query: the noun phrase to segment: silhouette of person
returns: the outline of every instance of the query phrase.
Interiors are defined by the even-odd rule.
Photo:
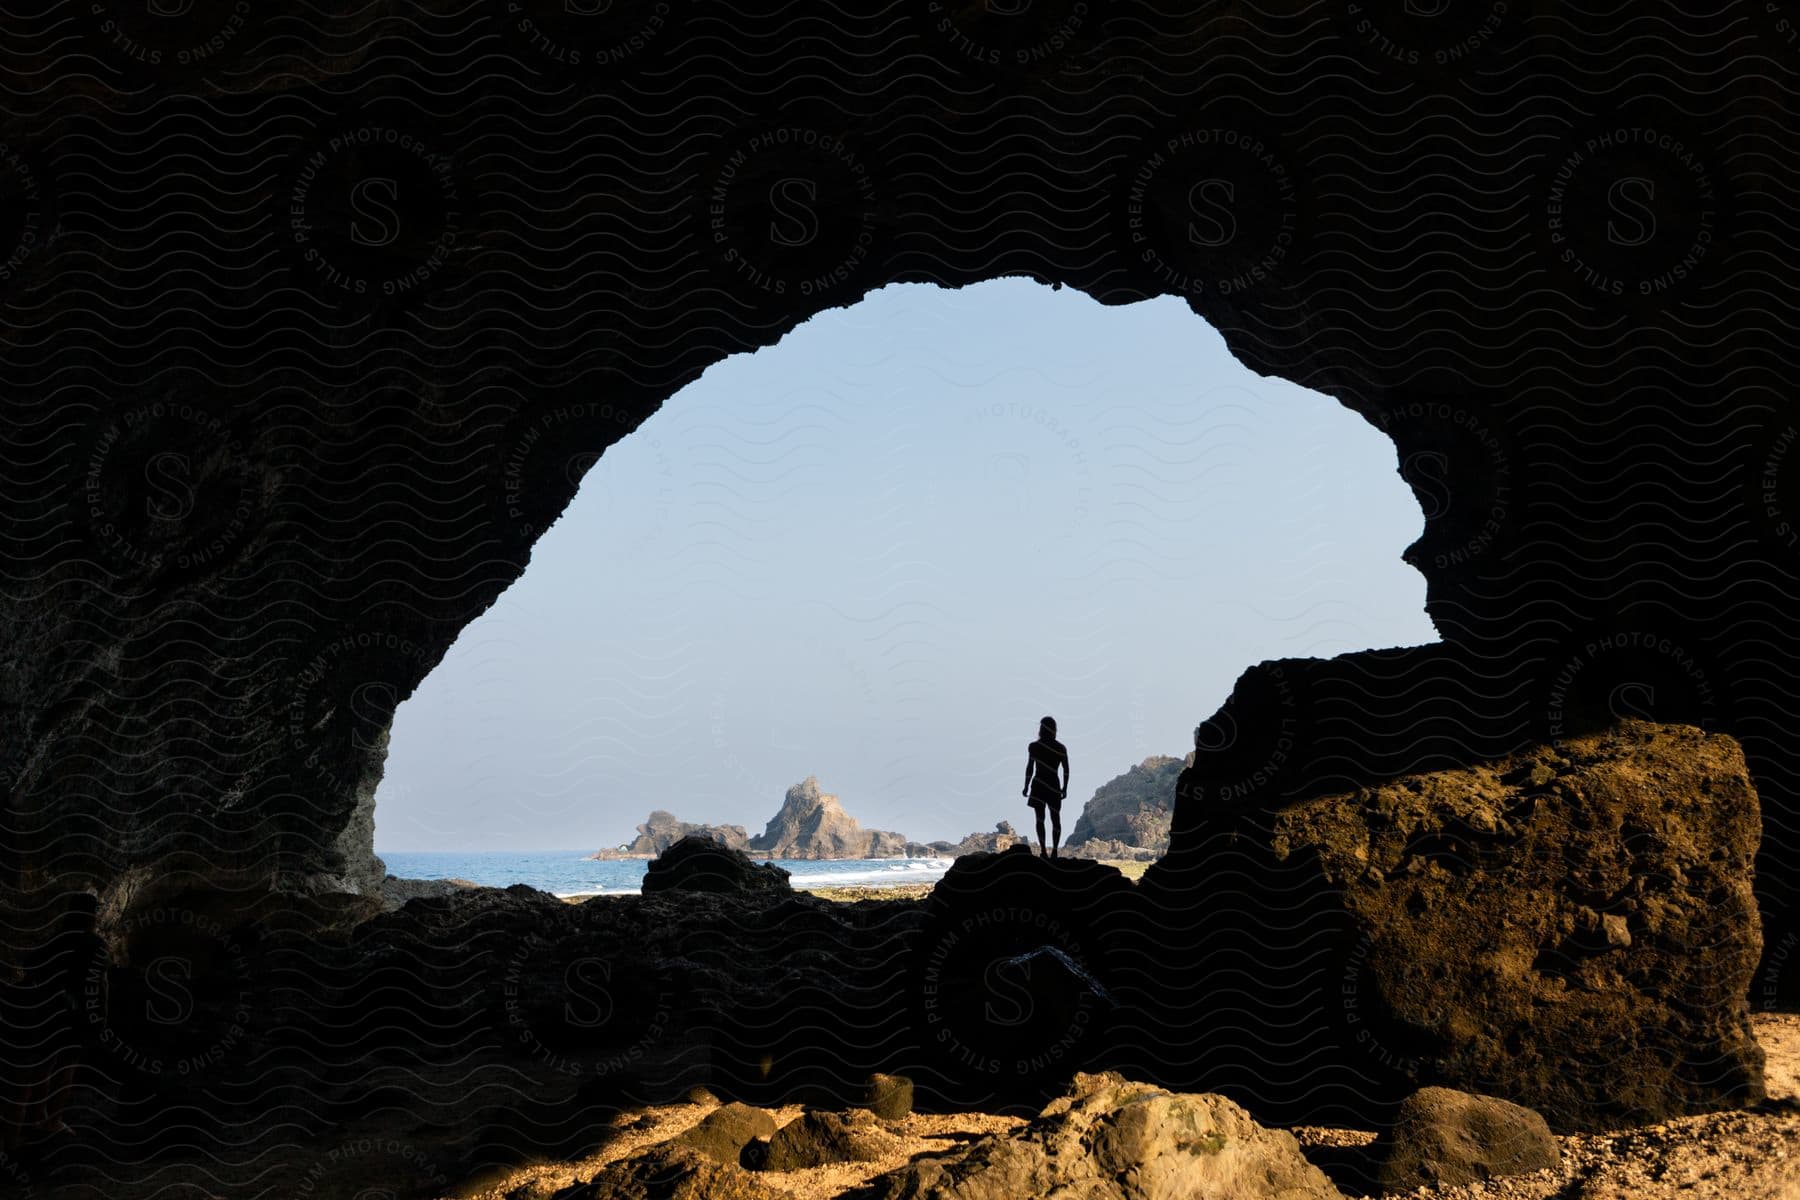
[[[1056,720],[1046,715],[1041,721],[1038,740],[1028,744],[1025,783],[1022,793],[1036,815],[1036,830],[1042,857],[1057,858],[1056,848],[1060,840],[1060,809],[1062,800],[1066,797],[1069,767],[1066,749],[1056,738]],[[1047,846],[1045,840],[1045,808],[1051,813],[1053,835]]]

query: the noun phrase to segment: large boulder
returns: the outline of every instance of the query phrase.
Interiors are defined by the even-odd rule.
[[[641,889],[646,894],[666,890],[682,890],[745,894],[787,894],[792,892],[788,871],[769,863],[757,863],[740,850],[729,849],[705,835],[690,835],[681,839],[648,865]]]
[[[1048,860],[1021,844],[999,854],[980,853],[961,856],[933,889],[925,906],[926,920],[905,973],[920,1053],[910,1074],[929,1103],[1034,1111],[1062,1089],[1073,1071],[1098,1065],[1112,1045],[1114,1019],[1128,1008],[1127,991],[1142,972],[1131,959],[1137,947],[1123,936],[1133,928],[1135,888],[1117,868],[1082,859]]]
[[[822,792],[816,777],[810,776],[787,790],[782,807],[769,821],[763,833],[750,839],[748,849],[775,858],[806,860],[905,856],[910,844],[901,833],[864,829],[857,820],[845,813],[835,795]]]
[[[686,1131],[669,1140],[668,1145],[690,1148],[726,1165],[738,1165],[745,1147],[755,1139],[772,1137],[778,1129],[774,1117],[765,1110],[738,1102],[732,1102],[715,1109]]]
[[[912,1112],[914,1096],[913,1080],[904,1075],[880,1073],[872,1073],[867,1080],[860,1105],[884,1120],[895,1121],[903,1119]]]
[[[1235,1200],[1341,1200],[1341,1195],[1321,1171],[1306,1160],[1292,1134],[1259,1126],[1240,1106],[1218,1095],[1173,1093],[1111,1073],[1076,1075],[1066,1095],[1049,1102],[1036,1118],[1014,1135],[991,1135],[949,1154],[923,1156],[847,1194],[846,1200],[1004,1200],[1053,1195],[1093,1200],[1182,1200],[1189,1197],[1228,1196]]]
[[[1085,805],[1067,840],[1067,848],[1098,859],[1115,855],[1085,848],[1090,841],[1160,853],[1168,848],[1177,777],[1193,756],[1185,758],[1152,755],[1099,787]]]
[[[792,1200],[792,1194],[770,1185],[747,1170],[719,1162],[690,1148],[664,1145],[613,1163],[591,1178],[554,1192],[550,1200]]]
[[[1204,814],[1195,852],[1166,858],[1148,870],[1140,888],[1152,904],[1177,902],[1195,917],[1187,933],[1166,923],[1147,930],[1167,952],[1149,1002],[1170,1021],[1236,1030],[1235,1039],[1208,1042],[1198,1075],[1275,1119],[1332,1120],[1435,1084],[1497,1096],[1535,1108],[1558,1130],[1606,1127],[1755,1102],[1762,1096],[1762,1053],[1749,1027],[1746,997],[1762,946],[1751,869],[1761,833],[1757,797],[1737,741],[1688,726],[1625,720],[1608,729],[1540,744],[1494,760],[1410,775],[1300,801],[1273,812]]]
[[[900,1147],[897,1138],[881,1126],[879,1119],[870,1111],[857,1109],[846,1112],[815,1110],[807,1111],[778,1130],[771,1139],[758,1165],[767,1170],[788,1171],[839,1163],[877,1161]]]
[[[1494,1098],[1438,1087],[1426,1087],[1409,1096],[1398,1108],[1393,1125],[1371,1147],[1377,1184],[1386,1192],[1404,1192],[1427,1186],[1454,1186],[1481,1182],[1496,1177],[1554,1168],[1560,1164],[1560,1149],[1544,1118],[1534,1110]]]

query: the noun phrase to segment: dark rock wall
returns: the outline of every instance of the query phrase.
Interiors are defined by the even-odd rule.
[[[0,876],[12,888],[98,886],[105,916],[193,874],[209,883],[371,890],[370,808],[393,709],[508,582],[599,455],[714,360],[771,342],[810,314],[897,279],[957,285],[1019,272],[1117,304],[1175,293],[1217,328],[1246,366],[1330,393],[1389,435],[1427,521],[1412,549],[1444,645],[1272,667],[1250,676],[1218,739],[1240,802],[1291,798],[1317,781],[1466,761],[1607,711],[1695,721],[1742,739],[1766,808],[1758,881],[1771,951],[1755,995],[1800,990],[1795,899],[1794,604],[1800,588],[1800,445],[1792,409],[1796,164],[1790,152],[1800,53],[1793,22],[1762,0],[1664,7],[1654,23],[1614,4],[1478,0],[1432,16],[1392,3],[917,5],[687,5],[631,0],[576,13],[558,0],[294,8],[202,0],[179,18],[108,0],[11,16],[0,64],[0,526],[7,580],[0,594]],[[48,919],[22,899],[17,941]]]

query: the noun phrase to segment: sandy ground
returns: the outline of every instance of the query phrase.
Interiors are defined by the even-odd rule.
[[[1756,1014],[1751,1018],[1767,1056],[1766,1082],[1771,1102],[1761,1111],[1708,1114],[1632,1129],[1558,1137],[1563,1157],[1561,1168],[1465,1186],[1422,1189],[1409,1195],[1437,1200],[1800,1200],[1800,1014]],[[1347,1198],[1372,1194],[1357,1184],[1358,1149],[1374,1139],[1372,1132],[1299,1126],[1292,1130],[1313,1159],[1335,1178]]]
[[[895,1152],[881,1160],[800,1170],[759,1172],[759,1178],[792,1194],[798,1200],[830,1200],[852,1186],[900,1166],[917,1154],[944,1153],[988,1133],[1009,1132],[1024,1124],[1026,1119],[977,1113],[915,1114],[888,1126],[900,1139]],[[698,1123],[719,1101],[651,1107],[638,1114],[621,1114],[616,1120],[617,1138],[593,1156],[570,1162],[522,1167],[473,1188],[447,1193],[444,1200],[542,1200],[561,1188],[590,1178],[606,1165],[680,1133]],[[803,1107],[799,1104],[767,1108],[779,1127],[803,1114]]]
[[[1800,1014],[1757,1014],[1752,1020],[1768,1055],[1769,1104],[1761,1111],[1708,1114],[1647,1127],[1559,1137],[1564,1159],[1561,1168],[1467,1186],[1422,1189],[1409,1195],[1432,1200],[1800,1200]],[[543,1200],[562,1187],[591,1177],[606,1165],[679,1133],[698,1122],[718,1101],[708,1098],[695,1102],[654,1107],[615,1118],[616,1138],[598,1153],[581,1160],[521,1167],[446,1194],[445,1200]],[[941,1153],[980,1136],[1017,1129],[1025,1119],[980,1113],[914,1114],[890,1127],[902,1138],[895,1152],[882,1161],[764,1174],[766,1181],[802,1200],[831,1200],[849,1188],[921,1154]],[[1328,1172],[1350,1200],[1372,1194],[1358,1183],[1364,1148],[1375,1138],[1373,1131],[1300,1126],[1291,1130],[1312,1160]],[[801,1105],[769,1109],[779,1126],[801,1115]]]

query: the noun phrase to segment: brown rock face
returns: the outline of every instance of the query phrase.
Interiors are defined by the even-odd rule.
[[[1185,759],[1166,756],[1152,756],[1101,786],[1086,803],[1066,843],[1071,851],[1093,857],[1138,857],[1139,850],[1157,854],[1167,850],[1178,775],[1192,760],[1191,754]]]
[[[910,1114],[913,1106],[914,1090],[912,1081],[904,1075],[893,1075],[882,1073],[874,1073],[869,1077],[860,1105],[884,1120],[901,1120]]]
[[[737,1166],[745,1146],[755,1139],[771,1137],[778,1130],[774,1118],[765,1110],[738,1102],[732,1102],[715,1109],[694,1126],[669,1141],[670,1146],[692,1149],[723,1164]]]
[[[771,1139],[761,1166],[766,1170],[787,1171],[844,1162],[876,1161],[897,1147],[897,1139],[880,1125],[875,1113],[858,1109],[847,1112],[817,1110],[806,1112],[777,1131]]]
[[[614,1163],[589,1180],[554,1192],[551,1200],[791,1200],[790,1192],[775,1188],[739,1167],[723,1164],[690,1148],[663,1147]]]
[[[1392,1127],[1370,1148],[1377,1161],[1376,1179],[1384,1191],[1402,1192],[1428,1186],[1453,1186],[1556,1167],[1560,1161],[1560,1148],[1542,1116],[1531,1109],[1492,1098],[1443,1088],[1423,1088],[1402,1102]]]
[[[989,1136],[954,1154],[924,1157],[849,1194],[848,1200],[1012,1200],[1040,1196],[1078,1196],[1086,1200],[1180,1200],[1187,1197],[1228,1196],[1236,1200],[1340,1200],[1340,1193],[1318,1169],[1307,1162],[1290,1133],[1262,1128],[1238,1105],[1217,1095],[1175,1094],[1107,1072],[1076,1075],[1068,1095],[1047,1104],[1036,1119],[1014,1136]]]
[[[749,850],[771,858],[812,859],[899,857],[907,854],[908,840],[899,833],[865,829],[843,810],[836,796],[821,792],[816,777],[811,776],[787,790],[781,809],[770,819],[764,833],[750,839]]]
[[[1193,952],[1220,979],[1246,969],[1258,981],[1244,997],[1173,967],[1158,1004],[1192,1002],[1207,1019],[1240,1031],[1245,1047],[1214,1045],[1209,1072],[1266,1095],[1296,1085],[1326,1054],[1345,1066],[1346,1104],[1437,1082],[1532,1106],[1562,1129],[1644,1120],[1759,1099],[1763,1056],[1749,1029],[1746,996],[1762,947],[1750,872],[1760,833],[1758,801],[1736,741],[1689,727],[1628,722],[1473,766],[1424,773],[1302,802],[1263,818],[1221,812],[1199,830],[1206,866],[1186,880],[1199,915]],[[1181,867],[1164,860],[1145,873],[1151,902]]]

